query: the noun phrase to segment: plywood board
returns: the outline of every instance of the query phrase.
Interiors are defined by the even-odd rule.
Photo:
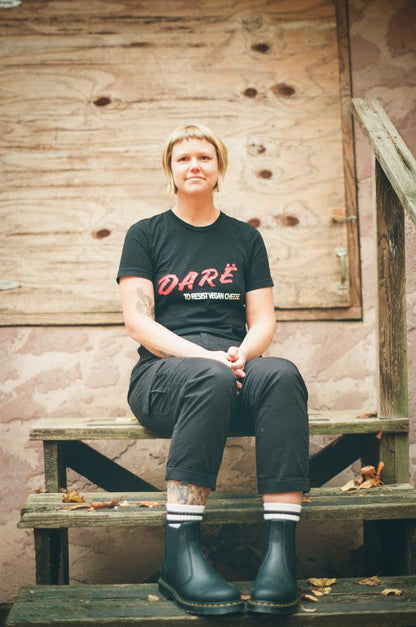
[[[263,234],[269,253],[275,285],[275,302],[277,310],[337,311],[340,318],[352,308],[348,261],[343,284],[339,251],[348,250],[347,223],[342,220],[349,210],[345,199],[339,56],[335,5],[332,0],[229,0],[209,0],[195,7],[179,0],[66,2],[33,1],[0,13],[0,26],[3,38],[0,66],[1,159],[3,163],[1,277],[4,287],[20,285],[1,292],[1,309],[3,324],[108,323],[121,322],[118,290],[114,280],[125,232],[131,223],[170,207],[172,200],[166,197],[160,157],[166,135],[178,125],[192,121],[206,123],[223,137],[231,154],[225,189],[216,200],[225,212],[255,225]]]

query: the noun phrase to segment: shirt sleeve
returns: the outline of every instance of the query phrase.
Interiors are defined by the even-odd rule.
[[[251,252],[248,273],[246,283],[246,292],[266,287],[272,287],[274,284],[271,275],[268,257],[265,245],[262,237],[259,232],[255,230],[251,248]]]
[[[123,246],[119,268],[116,279],[118,283],[122,276],[134,276],[148,279],[152,281],[153,277],[152,262],[150,253],[149,238],[145,219],[131,226],[127,232]]]

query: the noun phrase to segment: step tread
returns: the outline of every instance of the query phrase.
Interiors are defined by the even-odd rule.
[[[188,614],[160,595],[157,584],[115,584],[109,585],[53,586],[27,587],[22,588],[5,624],[9,627],[24,625],[38,626],[42,625],[78,627],[88,625],[138,625],[142,626],[192,623],[211,626],[218,623],[212,617],[202,618]],[[220,618],[230,627],[262,625],[283,625],[287,626],[316,625],[320,627],[351,626],[380,627],[384,626],[409,627],[416,625],[416,576],[382,577],[382,583],[375,587],[357,585],[360,579],[339,579],[328,595],[322,597],[315,603],[303,599],[298,613],[287,617],[272,617],[244,614]],[[381,595],[381,591],[387,588],[401,589],[403,593],[398,597]],[[250,589],[250,582],[238,582],[237,586],[246,594]],[[300,587],[308,587],[307,581],[299,581]],[[149,595],[154,595],[158,600],[149,600]]]
[[[81,493],[87,503],[94,501],[108,502],[115,498],[120,498],[122,503],[127,502],[128,506],[119,506],[115,509],[99,509],[91,511],[87,509],[69,509],[73,504],[63,504],[61,493],[52,493],[30,494],[22,509],[21,519],[17,526],[21,528],[41,528],[45,529],[74,527],[158,525],[164,523],[166,495],[162,492],[112,493],[102,492]],[[302,521],[312,521],[350,519],[380,520],[385,519],[416,519],[416,491],[410,484],[393,484],[388,486],[350,492],[343,492],[338,488],[313,488],[310,493],[310,502],[303,502]],[[229,493],[214,492],[208,503],[205,518],[207,523],[241,524],[262,522],[261,500],[259,495],[239,492]],[[148,502],[158,504],[151,507],[147,506]]]
[[[84,439],[88,440],[125,439],[154,439],[160,437],[141,426],[133,416],[104,417],[86,417],[64,417],[39,419],[33,426],[30,433],[30,440],[77,440]],[[350,433],[376,433],[380,431],[398,433],[405,433],[409,431],[409,421],[407,417],[380,418],[365,410],[342,410],[338,411],[310,411],[309,415],[310,435]],[[237,433],[229,437],[239,437]]]

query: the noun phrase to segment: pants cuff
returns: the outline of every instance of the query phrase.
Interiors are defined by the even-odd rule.
[[[191,469],[178,468],[174,468],[167,466],[166,475],[166,480],[174,480],[198,486],[208,488],[215,492],[216,489],[216,476],[209,475],[190,470]]]
[[[264,480],[258,481],[258,490],[260,494],[272,494],[276,493],[299,492],[308,492],[310,488],[309,480],[305,479],[291,480],[275,480],[272,479],[268,480]]]

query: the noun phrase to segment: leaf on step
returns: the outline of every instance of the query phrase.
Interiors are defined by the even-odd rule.
[[[246,593],[243,593],[242,591],[241,596],[241,600],[246,601],[250,599],[251,598],[250,594]]]
[[[77,491],[73,491],[63,490],[62,501],[64,503],[85,503],[85,501],[84,497],[80,495]]]
[[[129,501],[125,500],[119,503],[119,507],[126,508],[126,507],[130,507],[130,505]]]
[[[400,589],[399,589],[388,588],[381,591],[381,595],[386,596],[390,596],[388,595],[394,596],[398,596],[402,595],[403,591]]]
[[[378,487],[381,483],[381,474],[384,467],[384,462],[380,461],[378,465],[377,472],[373,466],[366,466],[361,469],[361,474],[365,479],[359,488],[365,488]]]
[[[318,588],[328,587],[337,583],[337,579],[335,578],[309,578],[308,581],[310,584]]]
[[[358,487],[355,480],[353,479],[350,480],[340,488],[341,490],[341,491],[345,492],[353,490],[356,490]]]
[[[318,597],[320,597],[324,596],[324,594],[321,590],[317,588],[313,588],[312,590],[311,588],[311,592],[314,596]]]
[[[121,500],[120,498],[115,498],[108,502],[98,502],[92,501],[90,504],[89,511],[93,511],[95,510],[108,508],[110,509],[114,508],[118,506]]]
[[[307,607],[302,605],[301,608],[301,610],[305,612],[312,613],[317,611],[317,608]]]
[[[342,492],[350,491],[356,489],[367,489],[380,486],[382,483],[381,478],[381,474],[384,467],[384,462],[380,461],[378,465],[377,472],[374,466],[370,465],[361,468],[359,477],[353,480],[348,481],[345,485],[340,488]]]
[[[377,486],[375,478],[371,478],[373,479],[367,479],[367,480],[362,482],[358,487],[360,488],[358,489],[366,489],[374,487],[378,487]]]
[[[82,509],[90,508],[90,505],[91,504],[83,502],[85,503],[78,503],[71,506],[63,507],[61,507],[61,509],[67,511],[71,511],[75,510]]]
[[[309,494],[308,495],[304,495],[303,498],[302,502],[305,503],[309,503],[313,502],[311,500],[311,498]]]
[[[304,599],[315,602],[315,603],[319,601],[318,600],[315,596],[311,594],[306,593],[301,595],[301,598]]]
[[[357,581],[358,585],[373,586],[377,586],[381,584],[381,582],[380,578],[376,575],[373,576],[369,577],[363,579],[358,582]]]
[[[377,417],[377,413],[375,410],[374,412],[364,413],[360,415],[359,415],[355,417],[359,419],[362,418],[368,418]]]
[[[158,502],[150,501],[138,501],[137,504],[138,507],[144,507],[151,508],[159,506],[162,506],[162,504]]]
[[[360,471],[361,475],[363,475],[366,479],[371,477],[375,476],[376,472],[375,467],[371,465],[367,465],[367,466],[362,467]]]
[[[46,493],[46,489],[42,487],[39,487],[34,490],[34,493],[39,494]]]
[[[329,586],[322,586],[324,587],[316,588],[312,588],[311,591],[314,595],[319,597],[322,596],[330,594],[332,592],[332,588]]]
[[[149,594],[148,597],[148,601],[155,602],[155,601],[159,601],[160,599],[157,595]]]
[[[376,477],[379,481],[380,480],[382,471],[385,465],[383,461],[380,461],[378,465],[377,474],[376,472]]]

